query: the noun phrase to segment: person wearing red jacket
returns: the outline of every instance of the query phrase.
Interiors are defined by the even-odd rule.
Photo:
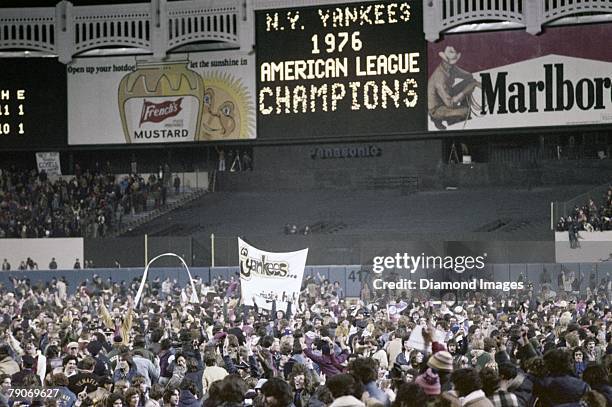
[[[310,347],[304,342],[302,337],[302,347],[304,354],[319,366],[321,373],[325,375],[328,378],[338,374],[343,373],[345,369],[342,365],[348,358],[348,351],[344,348],[340,354],[337,357],[333,351],[334,345],[330,338],[322,338],[323,343],[321,349],[322,355],[314,354]]]

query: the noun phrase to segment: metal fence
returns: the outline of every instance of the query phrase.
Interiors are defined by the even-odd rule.
[[[512,239],[510,234],[502,232],[470,232],[454,234],[453,241],[448,241],[448,233],[418,233],[414,231],[398,232],[373,232],[361,235],[349,234],[319,233],[315,234],[243,236],[243,238],[254,246],[268,251],[287,252],[309,248],[308,266],[325,265],[371,264],[374,256],[393,256],[397,253],[405,253],[435,255],[480,255],[488,252],[488,263],[520,263],[524,262],[545,263],[555,261],[555,243],[551,236],[541,240],[524,241],[526,232],[514,234],[520,238]],[[182,256],[190,267],[229,267],[238,265],[238,245],[236,237],[226,237],[204,235],[200,233],[196,237],[188,236],[129,237],[84,239],[84,259],[92,262],[97,268],[112,267],[116,261],[124,267],[144,267],[145,261],[163,253],[172,252]],[[172,266],[164,263],[157,266]]]
[[[481,278],[488,281],[507,282],[523,281],[526,286],[533,285],[534,292],[539,292],[544,284],[557,293],[565,292],[560,275],[565,272],[568,277],[572,273],[576,280],[571,289],[571,294],[584,293],[589,289],[596,290],[603,288],[611,288],[609,282],[612,277],[612,261],[598,263],[578,263],[556,264],[551,263],[497,264],[487,264],[484,269],[470,273],[459,274],[452,271],[428,270],[420,270],[413,274],[405,270],[389,269],[380,274],[372,273],[371,268],[358,265],[336,266],[306,266],[303,278],[311,276],[328,280],[332,283],[338,281],[346,297],[360,297],[363,286],[367,284],[371,292],[375,290],[373,281],[378,278],[388,281],[396,281],[401,278],[416,280],[421,279],[434,279],[440,281],[464,281]],[[95,269],[39,271],[9,271],[0,273],[0,283],[7,287],[12,287],[11,277],[28,278],[32,284],[45,283],[55,278],[66,277],[69,292],[73,292],[86,280],[91,281],[94,275],[100,276],[103,281],[110,278],[115,282],[141,280],[144,268]],[[239,276],[239,267],[194,267],[189,269],[194,278],[199,277],[205,284],[217,278],[229,280],[231,276]],[[163,281],[167,277],[176,280],[179,285],[184,286],[188,283],[188,277],[183,267],[170,267],[150,268],[149,273],[149,282],[157,278]],[[440,291],[430,289],[429,293],[433,299],[440,295]],[[459,292],[458,299],[471,292]],[[490,290],[492,294],[503,290]]]

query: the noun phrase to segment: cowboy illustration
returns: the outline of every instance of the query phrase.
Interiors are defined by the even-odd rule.
[[[465,71],[456,65],[462,55],[451,46],[447,46],[444,51],[438,53],[442,61],[434,71],[430,77],[428,83],[428,109],[429,115],[437,129],[445,131],[446,127],[443,123],[445,120],[448,126],[462,121],[466,121],[471,118],[472,108],[475,104],[471,97],[475,87],[480,87],[480,83],[473,77],[472,73]]]

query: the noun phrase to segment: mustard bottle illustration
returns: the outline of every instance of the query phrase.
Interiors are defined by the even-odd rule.
[[[119,84],[118,95],[118,105],[126,143],[183,142],[196,141],[200,126],[202,103],[204,92],[203,81],[199,74],[188,68],[189,60],[183,59],[171,61],[137,61],[135,70],[123,77]]]

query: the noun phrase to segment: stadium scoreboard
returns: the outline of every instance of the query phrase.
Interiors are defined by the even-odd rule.
[[[426,46],[423,31],[421,1],[375,2],[326,5],[307,7],[258,11],[256,15],[257,55],[257,103],[259,138],[288,138],[339,137],[358,134],[373,135],[424,131],[426,127],[427,83]]]
[[[26,91],[22,89],[13,90],[9,89],[0,89],[0,116],[2,116],[2,120],[0,123],[0,135],[5,136],[10,136],[14,134],[24,135],[25,133],[23,121],[25,112],[24,105],[26,102]],[[15,120],[10,120],[14,118]]]
[[[32,148],[61,147],[66,145],[67,118],[66,101],[66,81],[65,66],[54,59],[38,58],[12,58],[3,60],[0,72],[0,148]]]

